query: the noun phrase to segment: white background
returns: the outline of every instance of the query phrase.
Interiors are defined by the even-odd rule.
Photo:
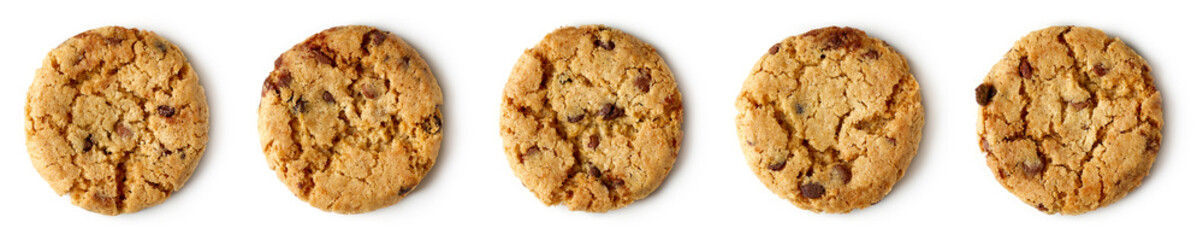
[[[855,2],[847,1],[728,2],[723,4],[608,0],[582,2],[436,1],[367,3],[331,0],[310,2],[93,2],[5,1],[0,9],[0,239],[43,238],[221,238],[250,236],[354,239],[361,237],[393,239],[472,238],[600,239],[697,238],[783,239],[896,237],[927,238],[1173,237],[1198,239],[1201,208],[1199,138],[1201,53],[1200,4],[1136,1],[1053,3],[1042,1]],[[994,180],[976,143],[974,90],[994,63],[1022,36],[1050,25],[1092,26],[1124,41],[1148,61],[1164,98],[1165,124],[1161,154],[1143,185],[1115,204],[1080,216],[1048,216],[1019,201]],[[403,37],[426,58],[444,91],[445,137],[439,161],[416,191],[396,205],[358,216],[323,212],[294,197],[267,166],[258,141],[256,123],[260,86],[279,54],[318,31],[346,23],[373,25]],[[600,214],[568,211],[565,207],[544,207],[513,175],[503,154],[498,126],[502,88],[517,57],[559,26],[598,23],[621,29],[655,46],[674,72],[685,99],[685,140],[676,166],[657,192],[622,209]],[[33,168],[24,145],[23,112],[27,89],[47,52],[74,34],[108,24],[152,30],[181,47],[201,78],[211,109],[210,142],[200,165],[187,185],[164,203],[137,213],[111,217],[85,211],[54,193]],[[848,214],[817,214],[794,207],[767,190],[748,169],[736,139],[734,99],[755,61],[773,44],[786,37],[829,25],[854,26],[890,43],[907,58],[921,86],[927,121],[919,151],[906,175],[880,204]]]

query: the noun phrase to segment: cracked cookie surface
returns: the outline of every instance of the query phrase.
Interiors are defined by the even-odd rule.
[[[178,47],[152,32],[112,26],[89,30],[72,37],[50,52],[37,72],[27,97],[25,124],[27,147],[34,167],[59,195],[69,194],[73,203],[87,210],[108,215],[132,213],[161,203],[182,187],[192,174],[206,147],[209,125],[207,101],[196,74]]]
[[[546,205],[562,204],[574,211],[603,212],[623,207],[647,196],[659,186],[674,165],[681,142],[682,105],[680,92],[669,68],[653,47],[619,30],[598,25],[560,28],[549,34],[536,46],[525,51],[516,64],[505,87],[501,107],[500,132],[508,161],[515,174],[532,193]]]
[[[885,42],[868,36],[860,30],[844,27],[828,27],[813,30],[801,35],[789,37],[770,47],[767,52],[756,64],[745,82],[735,104],[738,111],[736,122],[741,145],[749,167],[771,191],[800,208],[816,212],[844,213],[863,208],[880,201],[904,174],[917,150],[925,120],[918,83],[910,73],[906,60]]]
[[[367,212],[397,203],[417,186],[435,163],[443,137],[441,107],[443,100],[442,92],[427,64],[411,46],[395,35],[369,26],[341,26],[328,29],[314,35],[283,53],[275,62],[275,68],[263,83],[258,122],[261,146],[269,164],[283,183],[299,198],[322,210],[346,214]]]
[[[975,90],[979,109],[978,131],[980,148],[986,155],[986,162],[999,183],[1026,203],[1045,213],[1081,214],[1115,202],[1139,185],[1153,163],[1160,148],[1162,121],[1162,102],[1160,92],[1156,90],[1146,61],[1121,41],[1093,28],[1072,26],[1055,26],[1033,32],[1018,41]]]

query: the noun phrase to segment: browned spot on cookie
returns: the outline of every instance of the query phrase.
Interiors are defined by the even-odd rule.
[[[580,121],[584,119],[585,114],[581,113],[583,114],[574,115],[566,117],[566,121],[570,123],[575,123]]]
[[[124,137],[128,137],[132,135],[132,131],[122,123],[116,123],[114,127],[114,130],[117,135],[117,136]]]
[[[598,112],[599,117],[601,115],[603,120],[612,120],[622,116],[626,113],[624,111],[622,108],[618,107],[613,103],[609,103],[604,105],[602,109]]]
[[[589,137],[588,147],[592,149],[595,149],[600,143],[600,138],[598,135],[594,134]]]
[[[768,51],[769,54],[776,54],[779,50],[780,46],[781,48],[781,43],[777,43],[773,45]]]
[[[603,49],[608,50],[612,50],[616,47],[613,41],[609,41],[595,40],[594,45]]]
[[[335,101],[335,99],[329,91],[324,91],[322,97],[325,102],[330,103],[334,103]]]
[[[284,54],[281,54],[274,62],[274,69],[279,69],[283,62],[283,60]]]
[[[647,69],[641,69],[635,79],[634,82],[635,87],[644,93],[648,92],[650,90],[651,78],[650,71]]]
[[[1159,151],[1160,147],[1160,143],[1161,141],[1160,137],[1148,137],[1147,140],[1146,147],[1146,151],[1156,152]]]
[[[800,183],[799,188],[801,192],[803,197],[810,199],[814,199],[819,198],[823,196],[825,192],[825,188],[821,185],[817,183]]]
[[[837,182],[844,184],[848,183],[852,178],[852,173],[847,165],[843,164],[836,164],[832,167],[831,178]]]
[[[82,150],[82,152],[86,152],[90,151],[93,147],[95,143],[94,142],[92,139],[92,135],[90,133],[85,139],[83,143]]]
[[[1106,69],[1102,63],[1098,63],[1094,65],[1092,69],[1096,76],[1104,76],[1108,73],[1108,69]]]
[[[1025,173],[1029,176],[1036,176],[1043,172],[1045,168],[1045,163],[1040,160],[1031,160],[1027,161],[1024,161],[1022,164]]]
[[[982,83],[975,89],[976,95],[976,99],[977,103],[981,106],[986,106],[991,102],[992,98],[997,93],[995,87],[988,83]]]
[[[668,113],[672,113],[680,111],[682,109],[682,105],[679,99],[676,95],[670,95],[666,97],[665,96],[664,102],[666,106],[665,109]]]
[[[788,160],[787,159],[783,159],[783,160],[768,165],[768,169],[772,171],[779,171],[783,169],[786,165]]]
[[[866,52],[862,54],[862,57],[868,59],[872,59],[874,60],[879,58],[880,57],[880,53],[876,50],[875,49],[871,49]]]
[[[1017,68],[1018,71],[1021,77],[1026,79],[1030,79],[1032,76],[1032,70],[1033,70],[1029,62],[1028,63],[1028,59],[1026,56],[1020,58],[1020,62]]]
[[[166,118],[169,118],[175,115],[177,111],[174,107],[169,106],[165,105],[159,105],[156,110],[159,115]]]
[[[845,49],[849,51],[853,51],[858,50],[865,35],[854,29],[845,27],[828,27],[819,33],[819,38],[826,38],[826,42],[822,50]]]

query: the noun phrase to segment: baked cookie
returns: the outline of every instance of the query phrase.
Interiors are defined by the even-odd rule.
[[[1028,204],[1045,213],[1081,214],[1115,202],[1139,185],[1155,160],[1161,141],[1162,115],[1161,94],[1156,90],[1146,61],[1117,38],[1109,37],[1103,32],[1089,27],[1055,26],[1033,32],[1018,41],[976,89],[977,103],[982,106],[979,111],[978,132],[981,150],[986,153],[986,161],[1000,184]]]
[[[749,167],[770,190],[800,208],[816,212],[845,213],[866,207],[881,200],[905,173],[918,147],[924,123],[924,115],[918,83],[910,73],[906,60],[885,42],[868,36],[858,29],[843,27],[826,27],[788,38],[771,46],[768,51],[755,65],[736,101],[737,114],[736,121],[741,145]]]
[[[196,74],[178,47],[150,31],[111,26],[89,30],[68,39],[48,54],[30,87],[25,110],[26,144],[34,166],[58,195],[69,194],[73,203],[87,210],[108,215],[132,213],[161,203],[182,187],[192,174],[204,152],[208,138],[209,118],[205,94]]]
[[[525,51],[516,64],[505,87],[501,107],[500,132],[509,163],[515,174],[545,205],[562,204],[573,210],[603,212],[623,207],[647,196],[659,186],[675,162],[682,137],[682,99],[671,71],[653,47],[619,30],[599,25],[561,28],[547,35],[538,45]]]
[[[396,35],[368,26],[340,26],[325,30],[310,37],[279,56],[274,69],[263,83],[258,122],[261,145],[270,167],[287,187],[299,198],[322,210],[346,214],[367,212],[397,203],[415,188],[435,163],[443,137],[440,106],[443,102],[442,92],[428,65],[412,47]]]

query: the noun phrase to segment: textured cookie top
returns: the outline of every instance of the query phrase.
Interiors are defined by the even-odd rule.
[[[1093,28],[1057,26],[1035,31],[1016,42],[1013,48],[996,64],[976,91],[977,101],[980,105],[978,128],[981,149],[987,154],[986,159],[997,180],[1007,189],[1030,205],[1046,213],[1080,214],[1109,204],[1123,197],[1141,183],[1154,161],[1160,145],[1162,122],[1162,97],[1154,86],[1147,62],[1121,41]]]
[[[208,139],[208,110],[204,93],[196,74],[179,48],[152,32],[118,27],[103,27],[81,33],[67,40],[48,54],[29,89],[25,121],[27,147],[35,168],[59,195],[69,194],[74,204],[90,211],[110,215],[135,212],[160,203],[182,187],[191,175],[203,153]]]
[[[787,38],[769,48],[767,52],[755,65],[736,101],[736,107],[739,113],[736,119],[740,142],[749,166],[764,184],[779,196],[801,208],[817,212],[844,213],[876,203],[890,191],[894,183],[902,177],[916,152],[924,121],[918,83],[910,73],[906,60],[887,44],[853,28],[827,27]]]
[[[504,90],[500,126],[505,151],[511,167],[522,183],[547,205],[562,204],[573,210],[603,212],[625,206],[635,200],[644,198],[658,187],[675,162],[681,139],[682,106],[680,93],[670,70],[653,47],[619,30],[597,25],[565,27],[548,34],[539,44],[525,52],[515,65]]]
[[[264,82],[259,110],[259,130],[262,147],[271,168],[297,197],[322,210],[343,213],[362,213],[392,205],[408,194],[429,171],[437,158],[442,138],[442,117],[439,108],[443,102],[441,90],[425,61],[406,42],[390,33],[366,26],[343,26],[328,29],[314,35],[283,53],[275,62],[275,68]]]

